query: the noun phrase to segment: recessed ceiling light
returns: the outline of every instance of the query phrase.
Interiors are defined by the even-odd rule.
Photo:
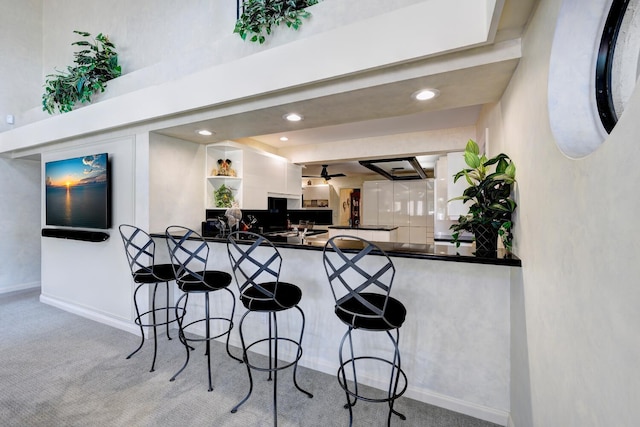
[[[295,122],[303,120],[303,116],[295,113],[289,113],[283,116],[286,120]]]
[[[438,96],[440,92],[438,90],[434,89],[425,89],[417,92],[413,94],[414,98],[421,101],[426,100],[432,99]]]
[[[279,141],[285,142],[289,140],[289,138],[285,136],[283,136],[279,138],[281,140]]]
[[[200,130],[196,132],[199,133],[197,134],[204,136],[210,136],[214,133],[208,130]]]

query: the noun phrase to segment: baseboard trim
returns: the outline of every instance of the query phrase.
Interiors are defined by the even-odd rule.
[[[140,330],[138,326],[131,322],[114,318],[104,314],[98,313],[94,309],[90,309],[55,298],[41,294],[40,297],[40,302],[97,322],[105,324],[130,333],[140,336]]]
[[[508,411],[487,407],[483,405],[444,395],[426,390],[419,390],[413,389],[409,386],[405,395],[416,400],[466,415],[502,426],[507,426],[510,415]]]
[[[4,288],[0,288],[0,294],[4,294],[13,292],[20,291],[32,290],[40,287],[41,286],[41,282],[39,281],[35,281],[37,282],[32,282],[16,285],[9,287]]]

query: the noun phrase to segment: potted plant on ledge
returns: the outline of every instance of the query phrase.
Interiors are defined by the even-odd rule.
[[[460,171],[454,175],[454,182],[464,177],[469,185],[461,196],[452,199],[470,202],[468,215],[460,215],[458,222],[450,227],[452,231],[452,242],[459,246],[459,237],[461,230],[474,233],[476,244],[476,255],[483,256],[494,256],[497,252],[497,241],[499,235],[507,252],[511,250],[512,236],[511,232],[512,224],[511,217],[516,208],[517,204],[511,197],[512,185],[516,182],[515,178],[516,166],[506,154],[501,153],[490,159],[479,153],[479,148],[475,141],[469,140],[466,146],[464,154],[465,162],[469,167]]]

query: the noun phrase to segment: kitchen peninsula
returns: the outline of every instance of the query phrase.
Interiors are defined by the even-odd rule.
[[[410,382],[405,396],[505,425],[509,407],[510,339],[510,290],[513,276],[518,274],[521,263],[517,257],[499,252],[496,258],[484,258],[473,256],[473,247],[456,248],[449,246],[380,242],[379,246],[390,256],[396,269],[392,295],[406,305],[407,319],[401,331],[400,347],[403,367]],[[344,325],[332,315],[335,303],[328,284],[322,258],[322,251],[329,234],[323,233],[310,236],[280,236],[274,243],[284,258],[280,280],[298,285],[303,295],[300,305],[307,317],[300,365],[335,376],[339,343],[344,331]],[[209,268],[230,271],[225,235],[205,237],[210,249]],[[386,386],[385,373],[366,369],[360,374],[363,383],[382,389]],[[362,335],[364,351],[375,352],[378,347],[374,338]],[[340,244],[348,247],[359,243],[346,237]],[[241,346],[236,332],[231,335],[231,345]],[[164,233],[155,233],[158,245],[164,245]],[[239,321],[243,310],[236,310],[235,321]],[[289,360],[294,354],[283,354],[283,359]],[[224,310],[229,308],[221,305],[211,309]]]

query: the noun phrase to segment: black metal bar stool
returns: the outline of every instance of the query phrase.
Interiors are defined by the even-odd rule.
[[[304,390],[298,385],[296,377],[298,362],[302,355],[302,344],[305,322],[304,313],[298,304],[303,294],[299,287],[279,280],[282,263],[282,257],[273,244],[261,235],[249,232],[233,232],[228,236],[227,247],[233,273],[240,291],[240,300],[248,311],[242,317],[239,324],[239,329],[243,350],[243,358],[247,368],[250,384],[248,394],[230,411],[234,413],[249,398],[253,389],[252,369],[269,373],[268,380],[273,380],[273,408],[274,426],[277,426],[277,372],[293,365],[293,379],[295,387],[312,399],[312,394]],[[268,337],[246,343],[242,325],[249,314],[253,312],[260,312],[268,315]],[[295,339],[279,335],[277,314],[293,308],[297,309],[301,317],[301,328],[299,338]],[[269,347],[268,366],[260,365],[249,359],[249,349],[266,342]],[[278,347],[280,343],[293,345],[296,354],[294,360],[280,364],[278,357]]]
[[[173,266],[169,264],[155,264],[155,243],[148,233],[133,225],[121,224],[119,228],[132,277],[137,286],[134,292],[134,304],[136,312],[135,323],[140,327],[141,341],[137,349],[127,356],[127,360],[141,349],[145,341],[144,327],[153,327],[154,347],[153,361],[150,372],[154,372],[157,353],[157,327],[165,325],[167,338],[172,339],[169,332],[169,324],[177,321],[177,317],[173,316],[177,306],[170,306],[169,299],[169,282],[174,280]],[[140,313],[138,301],[138,293],[142,288],[146,289],[146,285],[153,286],[151,305],[151,310]],[[165,287],[166,301],[163,307],[156,307],[156,296],[159,283],[164,283]],[[161,320],[157,318],[157,314],[164,311],[164,316]],[[145,320],[145,316],[150,316],[151,319]]]
[[[184,365],[169,381],[173,381],[186,367],[189,361],[190,353],[194,348],[189,345],[190,342],[205,342],[208,371],[209,392],[213,390],[211,375],[211,360],[210,341],[226,335],[226,350],[229,356],[238,361],[243,362],[238,358],[232,355],[229,349],[229,338],[233,325],[233,316],[235,312],[235,294],[228,288],[232,279],[230,274],[222,271],[212,270],[206,270],[210,250],[205,240],[195,231],[185,227],[177,226],[171,226],[166,229],[166,238],[171,259],[175,267],[174,271],[177,285],[183,293],[176,302],[177,310],[181,310],[181,316],[177,315],[179,327],[179,337],[185,347],[187,355]],[[229,317],[218,316],[212,317],[210,311],[210,293],[225,290],[231,298],[231,312]],[[190,294],[203,294],[205,312],[203,317],[184,324]],[[187,337],[186,333],[188,329],[204,322],[205,332],[204,338],[200,335]],[[211,336],[211,321],[220,321],[223,326],[220,333],[216,335]]]
[[[407,378],[401,367],[401,359],[398,345],[399,339],[399,329],[406,318],[406,310],[403,304],[389,295],[395,274],[395,268],[387,254],[376,245],[363,239],[350,236],[335,236],[326,242],[323,252],[323,260],[326,272],[335,300],[335,314],[348,328],[340,343],[339,358],[338,381],[346,394],[347,400],[345,407],[349,409],[350,425],[353,424],[353,406],[360,400],[371,402],[387,402],[389,406],[387,425],[391,424],[391,415],[395,414],[405,421],[406,416],[394,410],[394,401],[407,390]],[[358,386],[357,365],[365,362],[379,364],[389,369],[390,375],[387,393],[385,397],[374,397],[363,394]],[[389,359],[373,355],[356,356],[352,337],[354,330],[377,332],[385,332],[392,344],[393,358]],[[349,351],[346,361],[343,354],[343,346],[348,339]],[[342,245],[351,248],[343,250]],[[346,371],[350,371],[350,379]]]

